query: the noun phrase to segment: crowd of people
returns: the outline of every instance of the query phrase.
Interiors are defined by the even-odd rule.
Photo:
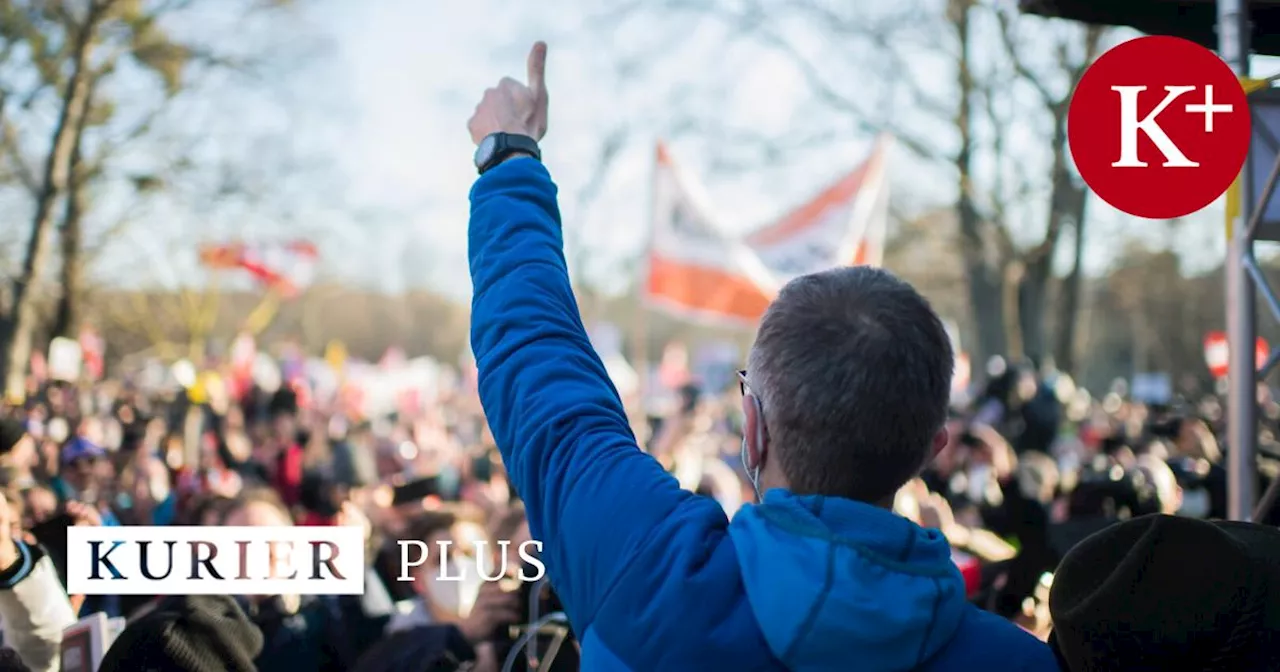
[[[125,649],[155,645],[137,633],[172,608],[208,614],[204,632],[168,646],[189,647],[198,662],[182,669],[425,670],[431,660],[480,662],[476,669],[499,669],[529,620],[518,595],[491,583],[441,583],[427,570],[410,583],[397,581],[400,539],[455,541],[459,548],[476,548],[479,539],[521,541],[531,538],[518,493],[512,488],[473,391],[452,390],[408,417],[347,418],[337,409],[306,407],[288,385],[273,393],[251,388],[242,398],[193,402],[186,389],[146,393],[125,377],[91,385],[32,380],[35,394],[0,418],[0,461],[4,503],[0,532],[18,543],[0,546],[0,608],[4,641],[31,670],[58,670],[61,632],[94,611],[128,618],[130,636],[117,642],[102,669],[130,669]],[[938,456],[892,498],[896,514],[946,536],[970,602],[1047,640],[1053,628],[1048,599],[1055,572],[1069,550],[1115,522],[1163,513],[1199,520],[1225,517],[1226,485],[1217,399],[1210,397],[1194,405],[1151,406],[1111,393],[1098,400],[1028,366],[1009,366],[947,419],[949,441]],[[174,598],[68,595],[65,590],[65,528],[70,525],[295,525],[360,524],[369,530],[370,577],[364,597],[282,598],[228,605],[204,597]],[[707,389],[691,377],[634,427],[648,451],[688,491],[718,504],[729,518],[756,498],[740,456],[743,422],[738,389]],[[1214,556],[1197,581],[1230,575]],[[554,669],[574,669],[576,653],[569,645]]]
[[[97,669],[103,671],[733,670],[1050,670],[1217,670],[1246,672],[1280,669],[1280,532],[1271,522],[1227,523],[1220,412],[1214,397],[1145,404],[1117,390],[1092,397],[1047,368],[1012,362],[989,367],[976,393],[955,404],[952,345],[937,315],[913,288],[880,269],[843,267],[789,282],[766,313],[745,367],[727,388],[688,376],[672,388],[664,410],[625,407],[580,323],[561,249],[555,191],[535,144],[546,130],[545,45],[537,45],[525,84],[508,79],[486,93],[470,126],[482,175],[472,194],[471,258],[476,385],[457,384],[412,407],[361,418],[341,403],[320,403],[295,379],[277,388],[143,389],[123,372],[95,384],[32,379],[27,397],[0,418],[0,613],[5,651],[0,669],[56,672],[66,629],[92,613],[126,620]],[[72,526],[354,526],[364,529],[368,561],[364,595],[190,596],[68,595],[66,530]],[[547,582],[442,581],[427,568],[401,582],[399,541],[452,542],[461,576],[497,565],[514,574],[526,568],[520,556],[488,556],[498,541],[542,540]],[[1280,406],[1264,396],[1262,417],[1280,419]]]
[[[5,640],[33,670],[56,670],[62,629],[95,611],[144,625],[167,602],[144,596],[79,596],[66,594],[66,528],[75,525],[360,525],[367,529],[369,572],[364,596],[240,598],[246,624],[223,622],[185,644],[204,647],[199,659],[240,661],[223,669],[389,670],[426,654],[485,662],[507,653],[513,636],[509,628],[522,624],[521,594],[497,583],[439,581],[429,562],[411,582],[400,581],[400,539],[421,540],[432,548],[449,539],[459,551],[450,561],[465,562],[479,549],[495,550],[477,541],[503,538],[517,545],[530,537],[519,501],[514,496],[480,417],[466,412],[457,398],[445,397],[416,417],[344,418],[325,409],[303,407],[295,390],[287,386],[271,394],[254,389],[239,401],[195,404],[185,389],[154,397],[142,393],[126,379],[81,388],[61,382],[45,382],[21,407],[10,409],[0,422],[5,505],[16,552],[0,556],[9,591],[0,595]],[[440,651],[417,651],[404,647],[441,624],[453,624],[460,636],[434,640]],[[129,636],[113,647],[103,669],[134,669],[122,652]],[[229,608],[194,596],[183,608],[198,613]],[[379,644],[398,633],[399,647]],[[255,627],[262,637],[240,636]],[[503,559],[519,562],[514,551]]]

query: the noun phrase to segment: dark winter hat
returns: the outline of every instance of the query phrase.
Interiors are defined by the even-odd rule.
[[[1280,530],[1262,525],[1234,522],[1213,522],[1163,515],[1147,515],[1112,525],[1084,540],[1067,554],[1056,572],[1049,601],[1054,631],[1049,641],[1065,671],[1088,672],[1151,670],[1262,672],[1280,670]]]
[[[24,423],[16,418],[8,417],[0,417],[0,455],[8,453],[27,435],[28,431]]]
[[[262,632],[250,620],[232,597],[219,595],[195,595],[167,597],[154,610],[128,625],[108,650],[97,672],[258,672],[254,660],[262,650],[264,642]]]

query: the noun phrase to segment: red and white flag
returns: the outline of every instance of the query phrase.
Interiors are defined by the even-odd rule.
[[[755,325],[775,295],[778,285],[773,275],[753,250],[736,236],[728,233],[714,217],[698,184],[677,165],[664,145],[659,144],[656,153],[652,231],[644,296],[646,301],[685,316],[732,324]]]
[[[878,265],[882,264],[889,212],[889,190],[886,165],[891,139],[885,136],[878,140],[870,156],[860,165],[829,186],[812,199],[791,211],[773,223],[749,235],[746,241],[775,276],[785,281],[797,276],[846,265]]]
[[[318,248],[309,241],[301,240],[250,244],[242,242],[205,245],[200,248],[199,255],[202,265],[213,270],[243,270],[264,286],[290,297],[295,296],[309,286],[313,280],[319,256]]]

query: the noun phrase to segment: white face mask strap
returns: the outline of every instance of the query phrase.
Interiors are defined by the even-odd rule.
[[[759,476],[760,468],[758,465],[753,468],[749,465],[748,458],[748,447],[745,435],[742,440],[741,455],[741,461],[749,481],[754,491],[757,503],[763,500],[759,484]]]

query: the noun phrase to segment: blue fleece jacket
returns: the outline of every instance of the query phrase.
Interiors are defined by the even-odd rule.
[[[471,193],[469,259],[474,290],[471,338],[479,372],[479,392],[494,436],[516,489],[524,499],[532,533],[544,542],[543,562],[583,645],[583,671],[763,670],[892,672],[993,670],[1057,672],[1058,668],[1048,648],[1010,623],[970,606],[945,538],[882,509],[847,500],[769,491],[760,505],[745,507],[730,523],[719,504],[686,491],[650,457],[639,450],[618,395],[581,322],[566,267],[555,187],[541,162],[525,157],[496,166],[477,181]]]

